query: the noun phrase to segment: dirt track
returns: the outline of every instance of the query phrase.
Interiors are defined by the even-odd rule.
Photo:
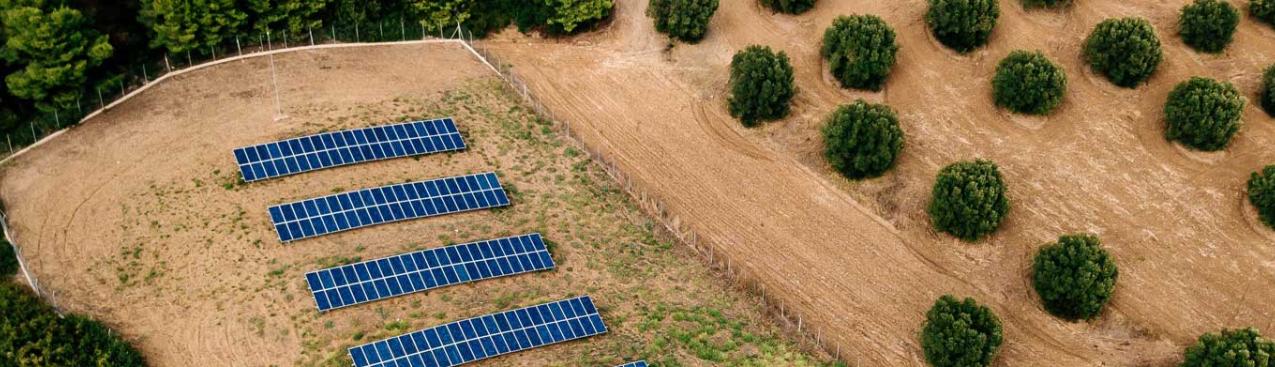
[[[1212,56],[1193,53],[1175,35],[1176,12],[1186,1],[1081,2],[1062,11],[1024,11],[1017,1],[1002,1],[1002,18],[989,47],[963,57],[943,48],[928,35],[922,19],[926,1],[821,1],[814,11],[800,16],[773,15],[748,0],[723,1],[704,42],[663,51],[667,43],[643,15],[646,1],[621,1],[615,22],[602,33],[558,43],[508,35],[486,43],[532,85],[533,91],[576,131],[733,261],[766,286],[767,292],[784,300],[854,365],[922,365],[917,336],[926,310],[943,293],[975,297],[994,308],[1006,324],[1006,341],[998,365],[1171,365],[1198,334],[1226,327],[1253,326],[1275,334],[1275,236],[1255,222],[1242,194],[1249,172],[1275,162],[1275,125],[1253,102],[1260,71],[1275,60],[1275,30],[1246,18],[1227,54]],[[1064,323],[1044,313],[1030,287],[1028,272],[1034,249],[1064,233],[1077,231],[1097,232],[1120,263],[1121,279],[1109,310],[1095,323]],[[997,234],[977,245],[963,244],[931,230],[924,211],[935,172],[948,163],[977,156],[998,161],[1009,183],[1013,210]],[[898,166],[883,178],[848,184],[822,163],[818,129],[831,109],[857,98],[886,102],[898,111],[908,139]],[[1204,154],[1185,151],[1164,140],[1161,108],[1169,89],[1193,74],[1234,82],[1249,98],[1244,127],[1225,153]],[[885,92],[867,93],[840,90],[822,69],[817,46],[823,30],[835,16],[854,13],[879,14],[896,28],[903,49]],[[755,42],[789,52],[797,72],[798,96],[792,117],[755,130],[745,130],[725,113],[726,67],[733,52]],[[1082,67],[1079,45],[1094,25],[1107,17],[1144,16],[1156,24],[1167,58],[1149,84],[1134,90],[1118,89]],[[989,81],[997,60],[1017,48],[1040,49],[1066,69],[1071,88],[1061,109],[1048,118],[1017,117],[992,106]]]

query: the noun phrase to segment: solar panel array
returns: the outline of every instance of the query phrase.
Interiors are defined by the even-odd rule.
[[[484,173],[407,183],[347,192],[269,207],[269,214],[281,241],[285,242],[379,224],[510,205],[509,199],[494,173]]]
[[[551,269],[555,265],[540,234],[535,233],[523,235],[468,243],[414,252],[311,272],[305,275],[319,310],[324,311],[457,284],[530,272]]]
[[[234,155],[245,183],[332,167],[385,159],[466,149],[465,144],[452,118],[444,118],[323,133],[236,149]]]
[[[441,367],[453,366],[537,347],[603,334],[608,332],[591,298],[583,296],[570,299],[458,321],[350,348],[349,353],[356,367],[396,367],[400,366]]]
[[[621,365],[615,367],[648,367],[648,363],[643,360],[642,361],[638,361],[626,363]]]

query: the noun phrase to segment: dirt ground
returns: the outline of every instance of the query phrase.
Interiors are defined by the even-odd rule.
[[[507,33],[484,43],[528,81],[532,90],[590,146],[604,154],[716,248],[799,313],[817,333],[854,366],[923,365],[918,336],[926,311],[942,293],[974,297],[993,308],[1005,323],[1006,341],[996,365],[1117,366],[1174,366],[1183,348],[1201,333],[1249,325],[1275,334],[1275,234],[1257,224],[1243,192],[1249,173],[1275,161],[1275,123],[1254,103],[1261,70],[1275,62],[1275,29],[1244,16],[1233,44],[1221,55],[1196,54],[1176,37],[1176,11],[1188,1],[1082,1],[1062,10],[1024,10],[1018,1],[1003,1],[1000,22],[987,47],[963,56],[946,49],[930,36],[923,21],[926,1],[821,0],[813,11],[798,16],[776,15],[749,0],[723,0],[702,44],[669,46],[644,15],[645,0],[619,1],[616,19],[603,31],[574,39],[544,40]],[[1065,233],[1084,231],[1099,234],[1120,265],[1121,275],[1113,301],[1098,321],[1068,324],[1045,313],[1029,284],[1030,261],[1037,248]],[[965,244],[932,230],[925,212],[934,175],[946,163],[979,157],[996,161],[1007,179],[1013,208],[997,234],[977,244]],[[907,142],[897,167],[882,178],[853,183],[839,177],[822,160],[819,130],[828,112],[857,98],[886,103],[898,111]],[[1208,154],[1187,151],[1163,139],[1163,103],[1173,86],[1195,74],[1232,82],[1248,97],[1243,128],[1225,152]],[[827,74],[818,55],[820,36],[835,16],[859,13],[880,15],[896,29],[902,50],[884,92],[842,91]],[[726,113],[725,96],[730,55],[752,43],[787,51],[796,70],[798,91],[792,116],[757,129],[744,129]],[[1109,17],[1140,16],[1153,22],[1165,48],[1165,61],[1147,84],[1133,90],[1117,88],[1083,67],[1080,44],[1095,24]],[[993,107],[990,80],[998,61],[1014,49],[1039,49],[1063,66],[1071,82],[1063,107],[1047,118],[1017,116]],[[1244,10],[1247,2],[1230,1]]]
[[[764,316],[755,299],[730,288],[683,248],[656,234],[655,225],[579,150],[564,142],[548,122],[535,119],[472,54],[455,44],[424,44],[299,51],[275,56],[284,119],[275,121],[269,58],[236,61],[174,78],[0,167],[0,193],[15,237],[37,279],[57,307],[101,319],[135,343],[154,366],[348,366],[346,347],[462,318],[584,294],[595,298],[611,331],[608,335],[478,363],[490,366],[610,366],[631,358],[647,358],[671,365],[814,366],[827,364],[827,357],[803,354]],[[313,269],[446,244],[523,233],[540,230],[550,242],[557,270],[482,282],[318,314],[305,286],[303,274]],[[265,212],[266,206],[361,187],[494,170],[512,193],[513,207],[391,224],[280,245]],[[321,131],[437,116],[454,116],[471,148],[465,152],[360,164],[249,184],[239,184],[231,150],[236,147]]]

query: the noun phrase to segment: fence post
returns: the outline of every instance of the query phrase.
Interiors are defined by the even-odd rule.
[[[356,21],[354,24],[355,26],[354,31],[355,29],[355,41],[356,43],[361,42],[360,38],[359,29],[359,22]]]
[[[380,40],[380,41],[384,41],[385,37],[384,38],[383,21],[384,20],[378,19],[378,29]]]
[[[282,36],[283,40],[283,48],[288,48],[288,40],[287,35],[288,37],[288,31],[285,29]]]
[[[149,82],[148,71],[147,73],[145,62],[143,62],[141,66],[143,73],[144,79],[144,83],[148,83]]]
[[[267,29],[266,32],[266,44],[268,48],[268,50],[273,50],[271,36],[269,29]]]
[[[236,42],[237,54],[238,56],[242,56],[242,51],[240,42],[239,35],[236,35],[235,38]]]
[[[331,29],[332,39],[338,41],[339,43],[339,40],[336,33],[335,24],[335,20],[331,26]]]
[[[97,94],[99,99],[99,103],[100,107],[98,108],[104,108],[104,103],[100,89],[100,86],[99,86],[97,87],[96,88]]]
[[[403,19],[401,15],[400,17],[400,41],[405,41],[405,24]]]
[[[193,65],[193,60],[191,56],[189,49],[187,52],[186,50],[186,55],[188,59],[188,67],[189,67]]]
[[[311,46],[315,45],[314,40],[312,29],[310,26],[307,26],[307,30],[309,35],[310,43]]]
[[[171,72],[172,70],[167,53],[167,51],[164,55],[164,59],[167,72]],[[100,95],[100,91],[99,89],[99,93]]]

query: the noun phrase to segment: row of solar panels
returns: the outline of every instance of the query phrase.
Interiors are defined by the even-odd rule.
[[[310,272],[304,276],[320,312],[453,285],[549,269],[555,265],[540,234],[533,233],[413,252]],[[591,299],[587,296],[455,322],[352,348],[348,351],[356,366],[453,366],[504,354],[605,333],[606,329]],[[504,206],[511,202],[494,173],[481,173],[357,190],[268,207],[271,221],[282,243],[385,223]],[[237,149],[234,153],[245,182],[249,182],[330,167],[384,159],[465,149],[465,144],[452,119],[448,118],[325,133]],[[624,365],[646,367],[643,361]]]

